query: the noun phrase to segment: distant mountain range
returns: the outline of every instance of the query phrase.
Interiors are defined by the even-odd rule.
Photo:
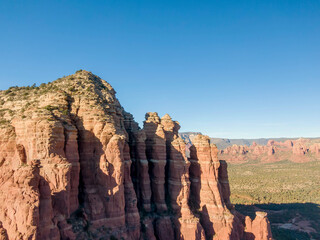
[[[210,138],[212,144],[213,142],[217,146],[219,150],[220,149],[224,149],[230,146],[235,145],[242,145],[251,146],[253,142],[257,143],[259,145],[267,145],[267,144],[269,140],[273,140],[279,142],[284,142],[287,140],[296,140],[299,138],[268,138],[248,139],[237,139],[217,138]],[[201,132],[181,132],[180,135],[185,141],[190,142],[192,141],[192,138],[199,134],[201,134]],[[307,138],[310,139],[318,139],[316,138]]]

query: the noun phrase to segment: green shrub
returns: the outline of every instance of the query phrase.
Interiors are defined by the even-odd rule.
[[[48,105],[43,108],[51,112],[58,109],[58,107],[50,105]]]
[[[64,115],[68,115],[69,113],[68,109],[64,109],[63,111],[62,109],[62,114]]]
[[[72,92],[75,92],[76,91],[75,87],[70,87],[68,90]]]
[[[12,92],[11,91],[10,89],[7,90],[3,93],[6,95],[7,95]]]
[[[11,115],[9,116],[13,116],[14,115],[14,111],[10,109],[9,108],[8,113]]]
[[[11,122],[5,119],[0,119],[0,125],[5,125],[10,123]]]

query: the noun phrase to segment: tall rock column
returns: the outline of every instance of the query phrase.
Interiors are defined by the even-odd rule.
[[[191,168],[190,166],[191,188],[193,198],[191,198],[191,202],[201,215],[201,223],[206,233],[207,239],[225,239],[223,240],[232,239],[241,239],[243,232],[243,227],[238,218],[231,213],[224,201],[227,197],[223,196],[223,192],[219,180],[219,171],[220,163],[218,160],[217,155],[218,151],[216,145],[211,145],[209,137],[201,135],[197,135],[193,140],[194,145],[191,149]]]
[[[150,113],[152,112],[146,114],[146,119],[144,122],[144,128],[146,135],[146,155],[149,163],[152,193],[152,199],[155,204],[156,211],[160,213],[167,210],[167,206],[165,200],[165,176],[166,154],[166,141],[164,132],[163,127],[160,123],[160,119],[157,113]]]
[[[127,224],[125,208],[127,206],[125,192],[129,192],[129,185],[125,186],[125,151],[126,137],[125,132],[116,127],[121,124],[113,113],[110,113],[111,118],[108,122],[103,121],[94,115],[94,111],[96,115],[104,113],[99,109],[92,109],[86,101],[79,104],[78,115],[75,120],[79,134],[79,151],[81,171],[80,172],[80,205],[83,209],[84,213],[84,218],[87,222],[87,226],[90,222],[92,229],[100,229],[107,228],[100,233],[96,232],[97,235],[107,232],[116,237],[128,238],[128,234],[124,230]],[[88,236],[83,236],[83,238],[88,238]]]
[[[264,212],[256,212],[256,216],[254,220],[252,221],[250,217],[246,216],[245,219],[246,230],[245,231],[245,239],[248,240],[272,240],[272,235],[271,231],[270,224],[267,218],[267,214]]]
[[[190,190],[189,169],[190,163],[186,157],[185,152],[185,142],[180,138],[176,138],[171,144],[171,149],[170,154],[171,158],[169,164],[169,173],[168,190],[170,198],[170,203],[174,212],[179,217],[176,223],[176,231],[178,235],[177,239],[200,240],[205,240],[205,233],[203,228],[200,222],[199,218],[194,215],[189,206]]]
[[[136,193],[135,193],[130,173],[131,164],[130,153],[129,154],[130,149],[128,143],[126,143],[124,147],[124,183],[125,203],[126,225],[128,233],[128,239],[133,239],[131,240],[139,239],[140,235],[140,217],[137,206],[137,200]]]
[[[182,191],[183,185],[186,182],[182,182],[182,179],[186,179],[185,176],[183,177],[184,174],[188,174],[189,165],[185,156],[185,145],[183,139],[178,140],[178,131],[180,127],[179,123],[172,120],[170,116],[167,114],[161,118],[161,124],[163,128],[165,134],[166,150],[166,167],[165,171],[166,179],[166,195],[167,202],[173,211],[174,212],[180,215],[181,207],[181,198],[178,197]],[[175,145],[173,145],[173,141],[175,141]]]
[[[167,190],[167,195],[168,203],[176,217],[174,220],[175,226],[175,231],[176,239],[188,239],[190,240],[205,239],[204,231],[198,218],[191,211],[188,203],[190,195],[190,190],[189,169],[190,163],[186,156],[186,144],[183,139],[179,137],[178,132],[180,126],[178,122],[172,120],[170,116],[167,114],[161,118],[161,123],[164,128],[166,138],[167,158],[166,176]]]
[[[130,113],[124,112],[125,122],[125,128],[129,135],[130,154],[132,162],[131,169],[131,175],[134,186],[138,200],[139,207],[146,212],[151,212],[151,189],[149,173],[148,161],[146,155],[146,136],[145,131],[140,129]]]

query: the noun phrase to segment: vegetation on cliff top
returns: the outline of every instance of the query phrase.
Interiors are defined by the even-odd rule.
[[[105,105],[109,102],[118,101],[114,98],[115,92],[111,85],[90,72],[83,70],[79,70],[74,74],[69,76],[65,76],[49,83],[43,83],[39,86],[34,85],[25,87],[20,87],[16,86],[4,91],[0,91],[0,127],[7,127],[15,117],[24,119],[37,115],[45,118],[49,121],[54,121],[54,116],[62,117],[69,114],[68,106],[62,101],[55,101],[56,98],[72,101],[75,96],[81,97],[81,98],[91,102],[91,107],[106,110],[102,105]]]

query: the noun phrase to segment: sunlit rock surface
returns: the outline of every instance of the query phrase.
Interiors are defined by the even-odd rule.
[[[16,87],[0,93],[0,201],[0,239],[39,239],[43,240],[56,239],[186,239],[217,239],[221,240],[236,239],[271,239],[270,226],[267,218],[259,213],[254,221],[237,213],[230,202],[230,192],[226,163],[217,159],[218,150],[215,145],[210,145],[208,137],[200,135],[194,137],[192,146],[188,146],[178,135],[179,123],[172,120],[168,114],[160,118],[157,113],[147,113],[143,128],[139,128],[132,115],[124,111],[115,95],[115,91],[108,83],[89,72],[80,70],[74,74],[37,87]],[[303,145],[294,150],[300,155],[304,153]],[[311,151],[319,154],[319,146],[314,146]]]

